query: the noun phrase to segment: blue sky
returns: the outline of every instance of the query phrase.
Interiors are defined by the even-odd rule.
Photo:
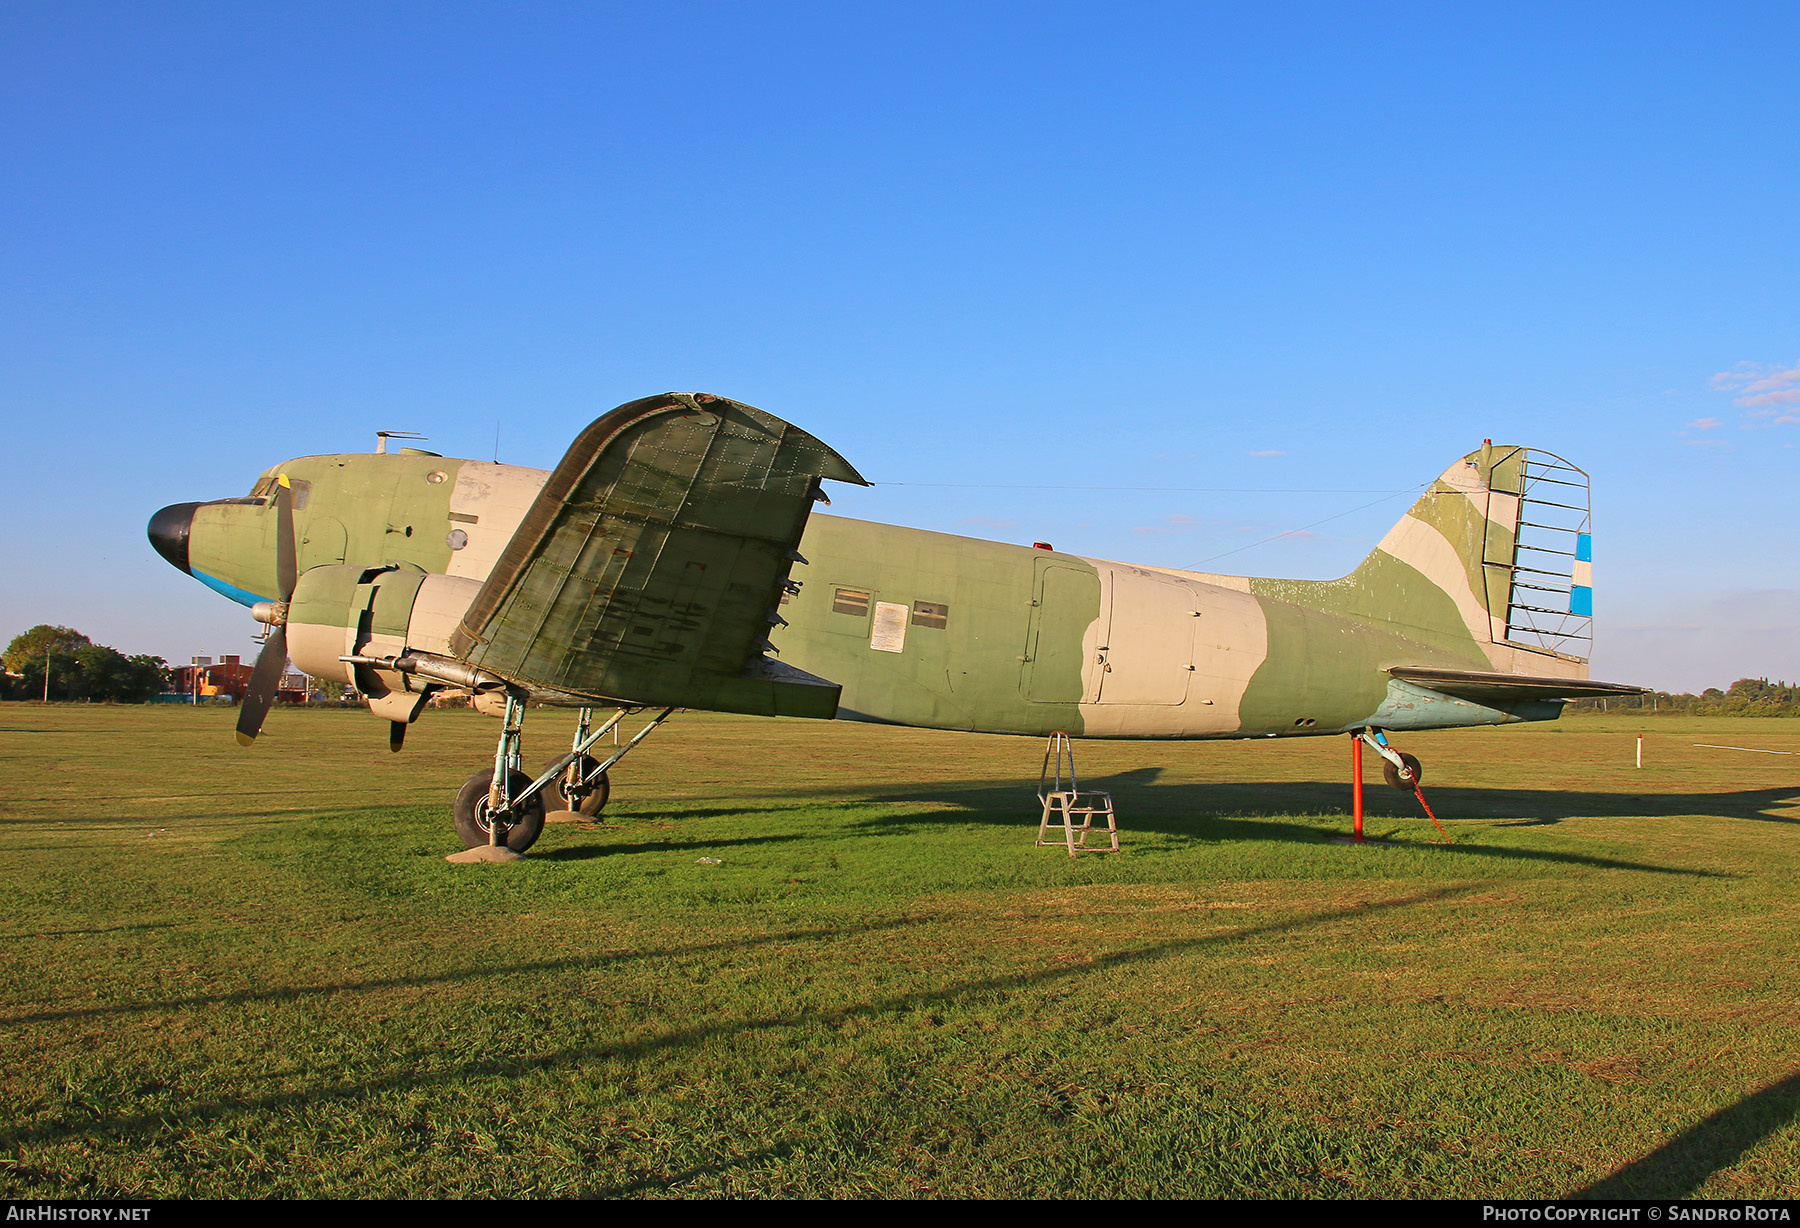
[[[822,436],[882,486],[834,497],[841,513],[1169,566],[1317,578],[1347,572],[1407,506],[1405,494],[1488,437],[1559,452],[1594,475],[1599,677],[1691,690],[1750,674],[1800,679],[1800,554],[1795,531],[1800,430],[1799,76],[1782,67],[1800,29],[1793,5],[1389,6],[934,4],[889,5],[174,5],[18,3],[0,8],[0,403],[8,434],[0,634],[65,622],[117,647],[169,657],[251,650],[249,618],[152,554],[142,527],[163,503],[241,494],[265,466],[292,455],[367,449],[377,428],[422,431],[445,453],[520,462],[549,467],[581,426],[617,403],[669,388],[712,391],[762,406]]]

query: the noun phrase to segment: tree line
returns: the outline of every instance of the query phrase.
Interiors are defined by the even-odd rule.
[[[1664,712],[1685,715],[1776,716],[1800,716],[1800,685],[1760,678],[1735,680],[1728,689],[1709,688],[1697,695],[1689,693],[1652,692],[1644,695],[1581,700],[1571,706],[1571,710]]]
[[[93,643],[86,635],[68,627],[39,625],[15,637],[0,657],[5,673],[0,679],[0,699],[76,700],[141,703],[169,688],[168,665],[162,658],[148,655],[125,655],[110,647]]]

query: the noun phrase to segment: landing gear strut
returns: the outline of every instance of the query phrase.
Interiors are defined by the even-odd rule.
[[[593,708],[581,708],[571,746],[577,756],[571,761],[561,756],[547,762],[545,771],[560,769],[550,788],[552,799],[562,802],[562,810],[591,819],[598,815],[610,798],[610,782],[607,773],[593,756],[584,752],[583,748],[590,743]],[[613,729],[616,744],[618,718],[607,721],[600,733]]]
[[[1414,792],[1422,779],[1422,766],[1415,756],[1397,751],[1389,745],[1381,730],[1370,728],[1357,736],[1383,757],[1383,776],[1390,786],[1404,792]]]
[[[547,790],[553,802],[560,802],[562,810],[590,819],[597,817],[610,798],[610,782],[607,773],[598,771],[598,761],[584,754],[563,769]],[[547,769],[560,761],[559,757],[547,761]]]
[[[582,708],[571,750],[551,761],[535,780],[521,769],[525,694],[509,691],[493,767],[467,779],[453,804],[454,825],[466,848],[501,845],[519,854],[531,846],[544,828],[546,787],[555,786],[552,794],[591,818],[605,804],[610,792],[607,771],[674,713],[673,707],[663,710],[626,743],[602,761],[589,754],[604,735],[612,731],[632,709],[620,708],[596,728],[592,723],[593,709]]]

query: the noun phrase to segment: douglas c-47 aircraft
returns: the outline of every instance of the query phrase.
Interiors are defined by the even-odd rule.
[[[1382,754],[1389,783],[1414,788],[1420,765],[1388,745],[1383,732],[1555,719],[1567,699],[1640,690],[1586,680],[1592,595],[1587,476],[1557,456],[1489,443],[1450,466],[1352,574],[1333,582],[1264,580],[1128,564],[811,513],[825,480],[867,484],[845,460],[814,437],[763,411],[712,395],[668,393],[623,405],[586,428],[553,472],[406,451],[297,458],[263,474],[249,496],[167,506],[149,521],[149,539],[167,561],[250,610],[269,630],[236,726],[241,743],[254,741],[288,661],[311,676],[352,684],[389,725],[394,751],[434,690],[467,688],[481,710],[504,717],[493,767],[469,777],[452,808],[463,843],[525,850],[543,829],[546,792],[590,816],[607,800],[607,769],[677,708],[1023,734],[1179,740],[1352,733]],[[574,744],[534,778],[522,769],[519,735],[529,701],[580,708]],[[601,736],[635,709],[663,710],[622,748],[598,759]]]

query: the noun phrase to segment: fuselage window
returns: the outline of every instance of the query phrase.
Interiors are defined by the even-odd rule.
[[[947,627],[948,606],[944,604],[919,601],[914,603],[911,620],[913,625],[941,629]]]
[[[835,612],[861,617],[869,614],[871,594],[866,591],[840,588],[836,590],[832,607]]]

